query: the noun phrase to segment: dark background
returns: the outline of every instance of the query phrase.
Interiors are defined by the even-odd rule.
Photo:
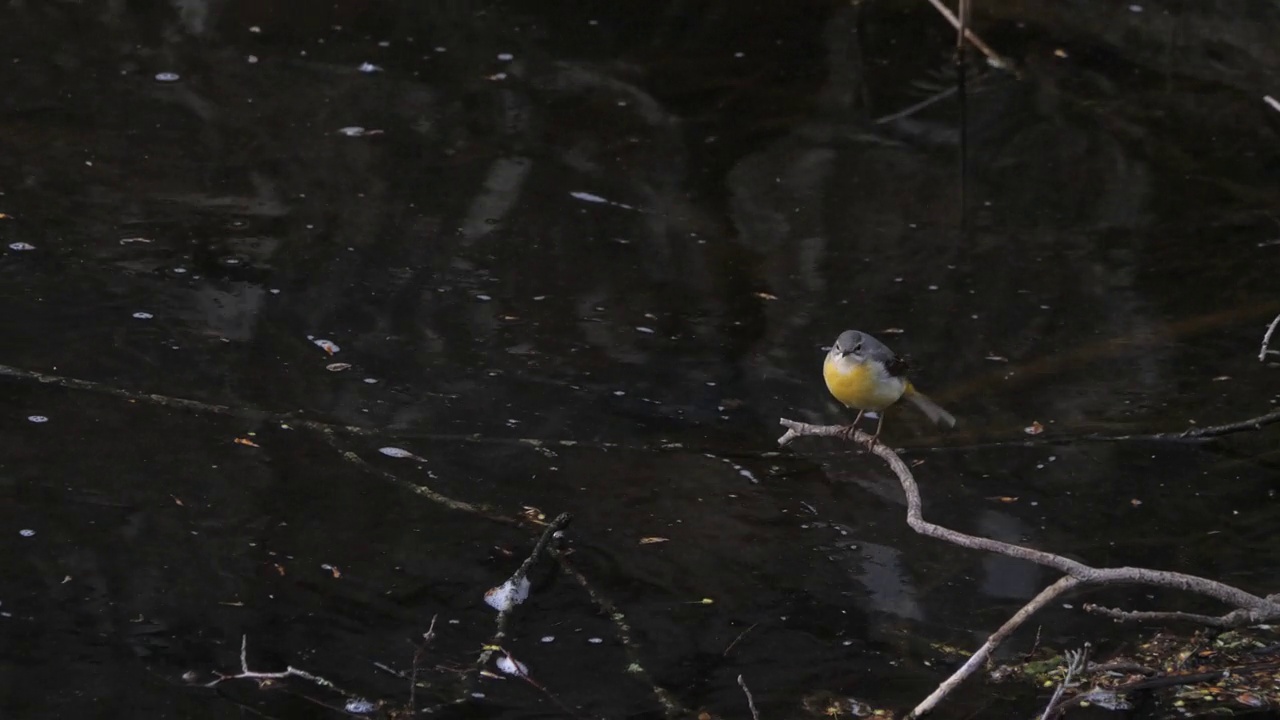
[[[1137,564],[1207,575],[1258,593],[1278,590],[1276,430],[1205,443],[1085,442],[1087,435],[1153,432],[1244,419],[1276,408],[1277,368],[1256,359],[1262,331],[1280,309],[1280,116],[1261,97],[1280,94],[1280,10],[1272,3],[981,2],[973,25],[1017,70],[1001,73],[974,56],[966,94],[970,233],[961,232],[957,95],[905,116],[901,111],[955,84],[954,31],[924,2],[268,2],[161,2],[10,2],[0,13],[0,303],[0,384],[0,714],[7,718],[330,717],[344,697],[299,681],[264,691],[244,680],[202,690],[182,678],[236,671],[242,635],[255,671],[300,666],[390,710],[408,703],[407,683],[373,665],[406,669],[433,615],[437,636],[423,654],[418,708],[483,692],[442,712],[462,717],[561,717],[565,711],[529,684],[466,675],[495,626],[482,594],[515,571],[539,532],[436,504],[383,474],[516,518],[525,506],[576,516],[564,546],[593,588],[625,614],[640,663],[685,709],[748,718],[740,674],[768,719],[819,714],[825,692],[895,709],[915,704],[955,666],[939,644],[971,649],[1054,576],[1033,566],[949,547],[911,533],[893,476],[854,447],[808,439],[773,457],[779,417],[826,423],[847,420],[818,379],[823,349],[844,328],[871,331],[916,361],[915,380],[961,421],[947,434],[908,411],[890,413],[884,436],[918,466],[928,517],[951,527],[1067,554],[1097,565]],[[584,717],[663,717],[649,680],[630,673],[621,632],[583,587],[544,561],[504,643],[552,696]],[[1121,643],[1135,633],[1058,607],[1037,619],[1044,644]],[[1040,701],[1016,687],[973,684],[940,714],[1031,713]],[[1136,608],[1220,609],[1183,596],[1134,588],[1089,599]],[[329,436],[301,420],[374,430]],[[1055,443],[1021,445],[1035,420]],[[380,447],[404,447],[424,460],[385,457]],[[39,383],[28,372],[86,381]],[[579,444],[537,448],[519,438]],[[330,358],[311,339],[340,346]]]

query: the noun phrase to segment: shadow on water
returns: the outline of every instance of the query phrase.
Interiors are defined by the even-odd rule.
[[[931,690],[954,663],[936,644],[971,647],[1053,578],[1037,567],[942,546],[910,533],[894,478],[864,454],[812,439],[772,456],[780,415],[818,423],[846,419],[817,377],[824,346],[847,326],[872,331],[915,359],[920,384],[961,419],[951,435],[891,410],[885,436],[918,465],[928,515],[938,523],[1111,565],[1141,564],[1207,575],[1263,593],[1277,589],[1275,430],[1202,445],[1071,442],[1101,428],[1151,432],[1257,416],[1278,402],[1275,366],[1256,361],[1261,329],[1279,311],[1280,115],[1261,102],[1276,59],[1274,7],[1251,18],[1209,6],[1142,12],[1098,2],[1072,12],[994,2],[974,20],[988,41],[1018,63],[1016,75],[974,65],[968,100],[972,235],[958,236],[956,98],[900,113],[953,83],[950,28],[927,7],[826,2],[601,4],[336,2],[298,10],[288,3],[197,0],[166,5],[15,3],[7,11],[0,126],[2,365],[96,384],[95,390],[7,377],[0,463],[4,717],[313,717],[343,698],[305,683],[199,689],[182,678],[236,670],[242,635],[255,671],[301,666],[360,696],[404,704],[408,683],[374,665],[406,669],[433,615],[440,619],[422,663],[421,708],[454,696],[495,623],[482,598],[527,556],[538,527],[490,521],[411,493],[379,472],[509,516],[573,512],[569,559],[625,616],[640,655],[632,659],[608,614],[572,579],[541,562],[504,643],[556,700],[586,717],[662,717],[651,683],[626,671],[635,658],[685,708],[748,718],[738,675],[748,681],[764,718],[821,714],[823,692],[906,708]],[[471,676],[475,698],[443,712],[457,717],[536,717],[564,712],[530,684]],[[1041,641],[1061,646],[1118,635],[1110,626],[1059,608],[1041,617]],[[975,686],[941,714],[962,717],[992,706],[1032,711],[1035,697]],[[1187,607],[1187,599],[1139,590],[1092,595],[1101,603]],[[1065,440],[1056,446],[999,446],[1036,420]],[[157,402],[150,394],[231,407],[230,415]],[[305,421],[367,428],[328,437]],[[385,457],[382,447],[403,447],[424,460]]]

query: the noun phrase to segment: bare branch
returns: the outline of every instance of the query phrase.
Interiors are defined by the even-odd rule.
[[[1133,567],[1095,568],[1056,554],[959,532],[926,521],[922,515],[922,502],[917,484],[908,467],[892,449],[851,426],[822,426],[781,419],[780,423],[788,429],[778,442],[784,446],[801,436],[834,437],[859,442],[884,461],[898,478],[907,500],[907,523],[917,533],[967,548],[991,552],[1054,568],[1065,575],[1026,604],[988,638],[981,648],[907,716],[916,718],[930,711],[951,691],[983,665],[997,646],[1032,615],[1055,598],[1078,586],[1093,585],[1142,584],[1170,588],[1205,595],[1237,608],[1220,618],[1204,617],[1217,627],[1229,622],[1234,627],[1280,619],[1280,594],[1261,597],[1223,583],[1183,573]],[[1118,615],[1119,611],[1102,611],[1118,619],[1169,619],[1173,614],[1151,613],[1130,613]],[[1176,614],[1179,619],[1197,618],[1188,614]]]
[[[981,647],[956,671],[908,714],[907,718],[917,718],[933,710],[942,699],[985,664],[993,652],[1003,641],[1036,612],[1059,596],[1081,583],[1073,577],[1064,577],[1043,590],[993,633]]]
[[[900,481],[907,498],[907,522],[916,533],[943,540],[962,547],[992,552],[1054,568],[1083,582],[1094,584],[1116,584],[1133,583],[1159,586],[1207,595],[1235,607],[1256,611],[1250,618],[1255,623],[1280,617],[1280,605],[1226,584],[1184,573],[1128,567],[1118,568],[1095,568],[1056,554],[962,533],[928,522],[922,516],[922,503],[917,484],[907,466],[892,449],[880,442],[870,446],[870,451],[886,462]],[[819,426],[782,419],[780,423],[789,429],[778,441],[783,446],[799,436],[840,437],[867,444],[872,436],[847,426]]]
[[[1269,345],[1273,335],[1278,325],[1280,325],[1280,315],[1278,315],[1272,320],[1265,333],[1262,342],[1260,352],[1258,358],[1260,362],[1265,362],[1266,358],[1268,354],[1275,354],[1280,355],[1280,351],[1270,350]],[[1280,110],[1280,105],[1277,105],[1275,109]],[[1267,99],[1274,103],[1275,101],[1268,97]]]

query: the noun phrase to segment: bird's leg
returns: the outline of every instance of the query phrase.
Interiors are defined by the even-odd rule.
[[[884,417],[884,411],[882,410],[878,412],[878,421],[876,430],[868,444],[869,447],[874,446],[877,442],[882,429]]]
[[[860,410],[852,423],[842,429],[842,436],[851,440],[857,431],[857,424],[862,418],[865,411]]]

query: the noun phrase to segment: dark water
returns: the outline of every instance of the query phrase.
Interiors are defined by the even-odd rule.
[[[183,679],[237,671],[242,636],[254,671],[305,668],[392,712],[409,704],[408,682],[374,665],[407,671],[433,615],[436,636],[420,654],[419,709],[480,693],[441,714],[472,717],[663,717],[657,686],[685,710],[749,718],[739,674],[766,718],[808,716],[816,693],[855,696],[881,707],[910,708],[954,667],[931,642],[971,648],[1054,576],[1025,564],[951,548],[909,531],[896,482],[876,460],[837,443],[808,439],[773,457],[779,416],[820,423],[846,420],[818,378],[823,348],[847,326],[875,332],[915,360],[917,382],[961,418],[956,432],[938,433],[909,412],[891,413],[884,436],[916,462],[929,518],[955,528],[1053,550],[1099,565],[1141,564],[1204,574],[1263,593],[1280,585],[1275,429],[1204,443],[1082,442],[1088,434],[1152,433],[1263,415],[1280,399],[1277,369],[1256,359],[1263,329],[1280,309],[1280,115],[1260,99],[1276,93],[1275,10],[1132,9],[1108,3],[990,6],[977,28],[1020,69],[1011,75],[974,63],[966,94],[969,230],[960,232],[958,97],[894,117],[955,83],[949,27],[925,4],[771,3],[254,3],[10,3],[0,67],[0,239],[33,246],[0,257],[4,391],[0,456],[0,717],[331,717],[345,697],[296,679],[264,690],[244,679],[205,690]],[[540,532],[413,494],[410,484],[517,519],[526,507],[575,515],[563,546],[587,587],[543,559],[502,643],[545,689],[469,673],[496,623],[482,595],[515,572]],[[1040,701],[1015,688],[971,686],[942,715],[1031,713]],[[1038,618],[1044,642],[1062,646],[1129,633],[1060,607]],[[1140,608],[1218,608],[1172,594],[1133,589],[1090,598]],[[1062,442],[1020,446],[1033,420]],[[604,609],[609,602],[626,617],[627,637]],[[381,447],[403,448],[424,460],[388,458]]]

